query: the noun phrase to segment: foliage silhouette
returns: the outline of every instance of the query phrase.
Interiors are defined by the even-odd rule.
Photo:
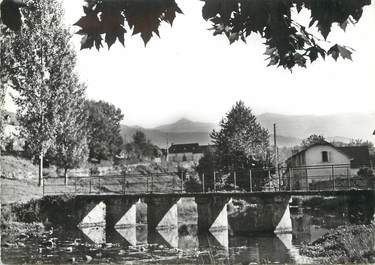
[[[204,4],[202,11],[202,17],[212,23],[213,35],[225,34],[230,43],[240,40],[246,42],[246,38],[253,33],[259,34],[265,41],[268,66],[281,66],[287,69],[292,69],[296,66],[306,67],[308,62],[312,63],[320,57],[324,59],[329,55],[336,60],[340,57],[351,60],[352,49],[342,45],[329,43],[327,39],[333,24],[338,24],[344,31],[348,24],[355,24],[360,20],[364,6],[370,4],[372,0],[202,0]],[[81,49],[88,49],[95,47],[99,50],[103,45],[103,41],[110,47],[117,41],[125,45],[126,21],[133,35],[139,33],[145,44],[149,41],[154,34],[159,35],[159,25],[164,21],[172,25],[177,13],[183,13],[174,0],[85,0],[87,5],[83,7],[85,14],[74,24],[81,28],[77,33],[82,35]],[[1,5],[2,21],[13,30],[19,30],[21,23],[20,8],[25,6],[23,0],[4,0]],[[311,12],[310,20],[308,25],[302,25],[296,21],[292,15],[294,10],[300,11],[304,8]],[[317,37],[308,31],[313,27],[317,27],[323,38]]]
[[[85,14],[79,21],[74,24],[82,28],[77,33],[83,35],[80,49],[91,48],[95,45],[98,50],[103,46],[101,34],[105,34],[105,41],[109,48],[115,43],[116,39],[123,45],[125,40],[124,35],[126,32],[124,22],[127,21],[129,28],[133,29],[133,35],[139,33],[145,44],[150,40],[154,33],[159,37],[159,26],[162,21],[172,24],[177,13],[183,13],[177,5],[174,0],[154,0],[152,1],[146,0],[100,1],[86,0],[87,6],[83,7]]]
[[[326,55],[331,55],[336,61],[339,55],[344,59],[351,59],[351,49],[342,45],[335,44],[327,50],[323,47],[321,43],[325,44],[333,23],[338,23],[344,31],[348,23],[357,23],[362,14],[362,7],[371,3],[367,0],[360,0],[356,1],[348,0],[236,0],[204,0],[205,2],[202,13],[204,19],[209,20],[213,25],[212,29],[215,35],[222,34],[226,35],[230,43],[240,40],[246,42],[246,37],[253,33],[259,33],[265,40],[266,50],[265,55],[268,55],[269,65],[275,65],[290,69],[297,65],[305,68],[307,61],[314,62],[319,56],[325,59]],[[302,25],[293,19],[291,10],[295,7],[299,13],[303,7],[311,11],[311,16],[309,25]],[[310,33],[307,28],[313,27],[314,23],[325,40],[322,40]]]

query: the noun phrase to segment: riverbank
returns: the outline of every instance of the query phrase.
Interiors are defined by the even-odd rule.
[[[369,225],[352,225],[342,226],[332,230],[320,238],[309,244],[304,245],[301,249],[300,253],[309,257],[318,258],[323,263],[375,263],[375,224]]]

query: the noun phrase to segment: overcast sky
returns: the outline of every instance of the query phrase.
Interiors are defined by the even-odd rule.
[[[242,100],[253,109],[254,113],[273,112],[288,114],[328,114],[353,112],[368,113],[375,113],[375,30],[375,6],[365,7],[362,19],[356,26],[349,26],[346,33],[336,27],[329,39],[349,46],[356,50],[351,61],[339,59],[338,64],[331,59],[316,62],[305,69],[296,68],[292,73],[281,68],[266,67],[267,63],[263,54],[265,47],[259,37],[251,37],[246,44],[240,42],[230,45],[224,36],[212,36],[212,32],[207,30],[212,25],[201,18],[201,9],[203,2],[196,0],[183,0],[177,2],[185,15],[178,14],[172,27],[164,22],[160,29],[161,38],[153,37],[145,48],[139,35],[132,36],[128,33],[125,37],[125,49],[118,42],[108,51],[107,46],[99,52],[95,49],[79,51],[80,36],[76,35],[73,40],[78,53],[78,71],[82,80],[88,85],[87,96],[91,99],[108,101],[121,108],[125,116],[124,124],[150,127],[174,121],[182,117],[198,121],[218,122],[237,100]],[[82,0],[63,0],[66,11],[66,23],[70,26],[82,16]],[[72,31],[77,31],[78,27],[72,27]]]

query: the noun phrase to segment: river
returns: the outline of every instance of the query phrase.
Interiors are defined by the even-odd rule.
[[[177,229],[148,233],[146,224],[140,224],[133,228],[115,229],[108,230],[104,227],[93,227],[82,229],[67,230],[59,227],[49,228],[37,236],[28,233],[19,235],[17,245],[2,245],[2,262],[6,264],[39,263],[49,264],[66,263],[120,263],[124,264],[143,263],[184,264],[188,263],[201,264],[220,264],[285,263],[312,264],[320,261],[300,255],[299,250],[302,244],[314,241],[331,229],[355,222],[348,214],[344,207],[337,207],[333,209],[311,208],[305,205],[297,204],[290,208],[293,232],[286,234],[275,234],[271,233],[234,235],[230,230],[217,231],[212,233],[198,234],[196,225],[180,223]],[[7,235],[2,238],[2,242],[7,242]]]

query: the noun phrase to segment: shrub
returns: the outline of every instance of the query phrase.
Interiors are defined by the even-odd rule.
[[[203,187],[202,186],[202,182],[200,181],[198,176],[190,176],[190,178],[186,180],[184,184],[185,188],[185,191],[190,192],[202,192]]]
[[[364,168],[360,168],[357,173],[358,176],[361,177],[367,178],[372,177],[374,177],[374,173],[373,170],[367,167],[362,167]]]

